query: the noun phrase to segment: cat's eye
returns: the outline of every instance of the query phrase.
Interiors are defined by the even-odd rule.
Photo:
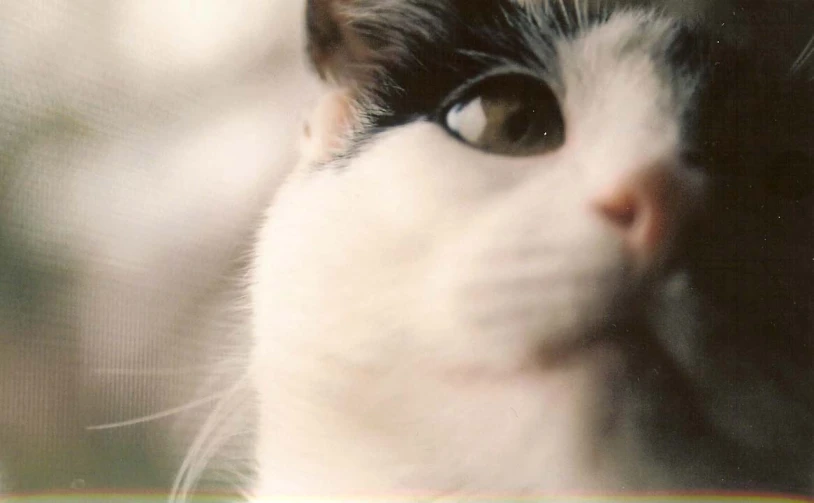
[[[521,156],[550,152],[562,146],[565,140],[565,125],[559,101],[548,84],[537,77],[525,74],[512,73],[488,76],[457,90],[448,98],[439,118],[445,128],[453,135],[469,145],[487,152],[504,155]]]

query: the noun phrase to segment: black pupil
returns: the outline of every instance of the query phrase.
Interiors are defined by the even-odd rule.
[[[513,142],[520,142],[529,132],[532,126],[533,120],[534,110],[526,107],[524,107],[515,112],[506,120],[505,127],[505,134],[508,141]]]

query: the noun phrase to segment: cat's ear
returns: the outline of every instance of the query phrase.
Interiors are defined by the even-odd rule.
[[[314,109],[305,123],[301,134],[300,147],[301,159],[308,164],[322,163],[330,159],[342,150],[355,121],[352,102],[348,89],[332,90],[325,94]]]
[[[354,24],[354,12],[358,7],[358,0],[307,0],[306,18],[308,37],[308,53],[312,63],[322,79],[345,86],[352,86],[364,79],[366,62],[370,60],[375,49],[370,40],[362,35]]]
[[[302,130],[300,145],[301,158],[309,164],[325,162],[341,151],[357,120],[355,112],[355,89],[362,87],[369,76],[375,43],[361,34],[359,25],[355,20],[364,9],[363,0],[307,0],[306,20],[308,37],[308,54],[313,65],[322,79],[334,85],[334,89],[325,94],[312,111]]]
[[[456,18],[455,14],[461,5],[469,5],[472,10],[486,0],[307,0],[306,20],[308,37],[308,52],[313,65],[324,80],[350,88],[363,88],[369,85],[376,85],[382,67],[396,65],[400,62],[414,58],[416,41],[440,43],[446,34],[447,23]]]

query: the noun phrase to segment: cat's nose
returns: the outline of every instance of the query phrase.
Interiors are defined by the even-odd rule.
[[[657,167],[643,170],[611,183],[598,192],[593,200],[593,207],[603,220],[621,234],[627,247],[636,259],[647,264],[658,258],[673,242],[691,212],[698,208],[702,201],[702,181],[695,174],[674,169]]]

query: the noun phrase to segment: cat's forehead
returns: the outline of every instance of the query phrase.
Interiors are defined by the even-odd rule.
[[[683,62],[676,64],[672,55],[682,35],[673,22],[647,14],[627,12],[615,15],[571,37],[561,39],[556,44],[555,78],[573,153],[589,164],[603,165],[607,155],[631,163],[649,162],[672,157],[682,148],[682,117],[692,103],[699,78],[699,69],[690,67]]]
[[[579,32],[576,36],[556,40],[556,63],[553,67],[553,74],[564,95],[576,96],[578,100],[586,102],[599,101],[603,96],[626,102],[628,114],[635,113],[637,106],[654,106],[666,111],[679,107],[694,90],[700,76],[701,68],[675,57],[676,47],[684,42],[683,37],[690,36],[672,21],[642,13],[622,12]],[[627,95],[613,97],[614,93]],[[627,94],[634,91],[638,94]]]

